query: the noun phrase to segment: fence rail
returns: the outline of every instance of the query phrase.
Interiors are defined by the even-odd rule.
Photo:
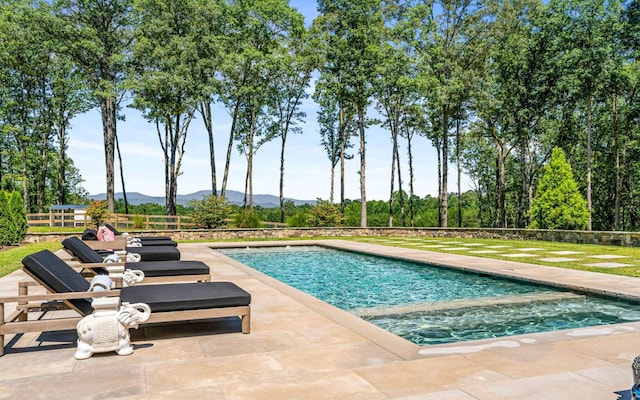
[[[111,214],[107,221],[119,230],[138,229],[150,230],[151,229],[191,229],[196,225],[191,222],[190,216],[143,215],[137,214]],[[27,226],[71,227],[96,227],[90,217],[85,214],[79,214],[59,212],[52,212],[48,213],[31,213],[27,214]]]

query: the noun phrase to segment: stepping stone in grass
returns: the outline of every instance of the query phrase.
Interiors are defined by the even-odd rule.
[[[555,252],[550,252],[550,254],[565,255],[583,254],[583,252],[573,251],[553,251]]]
[[[509,248],[513,246],[505,245],[493,245],[491,246],[486,246],[486,248],[491,249],[498,249]]]
[[[588,256],[592,258],[605,259],[614,259],[625,258],[629,256],[617,255],[609,255],[606,254],[602,255],[598,255]]]
[[[577,261],[577,259],[560,257],[555,257],[557,258],[545,258],[539,259],[540,261],[553,262],[551,263],[560,262],[564,262]]]
[[[475,251],[471,251],[468,253],[475,254],[484,254],[499,253],[499,251],[497,250],[473,250]]]
[[[469,250],[468,248],[460,247],[445,248],[447,247],[439,249],[441,250],[454,251]]]
[[[523,257],[521,258],[532,257],[538,257],[538,255],[537,254],[521,253],[514,253],[510,254],[504,254],[501,256],[512,258],[518,258]]]
[[[524,251],[526,252],[531,251],[537,251],[546,250],[542,248],[520,248],[515,250],[520,251]]]
[[[595,267],[608,268],[617,268],[621,267],[632,266],[633,265],[620,263],[612,262],[602,262],[604,263],[585,264],[585,266]]]

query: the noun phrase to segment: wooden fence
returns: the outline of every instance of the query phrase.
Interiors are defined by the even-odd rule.
[[[144,230],[163,229],[191,229],[196,225],[191,222],[190,216],[143,215],[135,214],[111,214],[107,221],[119,230],[140,229]],[[31,213],[27,214],[27,226],[71,227],[88,227],[95,228],[95,225],[85,213],[52,212],[50,213]]]

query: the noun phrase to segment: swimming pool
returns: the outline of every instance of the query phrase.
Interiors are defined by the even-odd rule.
[[[314,246],[216,249],[224,254],[240,262],[324,301],[349,312],[419,345],[447,343],[512,335],[635,321],[640,320],[640,309],[638,305],[576,294],[544,286],[523,283],[414,262],[410,262]]]

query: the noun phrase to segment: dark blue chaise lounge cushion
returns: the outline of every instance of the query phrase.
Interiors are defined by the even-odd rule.
[[[121,301],[131,303],[142,302],[148,304],[153,312],[174,311],[241,306],[246,306],[251,303],[251,295],[231,282],[199,282],[197,283],[184,283],[153,285],[146,285],[122,288],[121,293]],[[23,258],[22,262],[26,270],[47,287],[57,293],[82,292],[88,290],[89,284],[85,279],[62,260],[48,250],[43,250]],[[77,299],[69,301],[86,315],[92,312],[91,304],[89,299]]]
[[[209,274],[210,270],[208,266],[200,261],[142,261],[135,263],[125,263],[125,268],[128,269],[142,270],[147,277],[169,276],[184,275],[198,275]],[[69,237],[62,241],[63,246],[68,250],[83,263],[102,263],[102,258],[98,253],[77,237]],[[96,269],[96,273],[104,274],[108,273],[106,269]]]

